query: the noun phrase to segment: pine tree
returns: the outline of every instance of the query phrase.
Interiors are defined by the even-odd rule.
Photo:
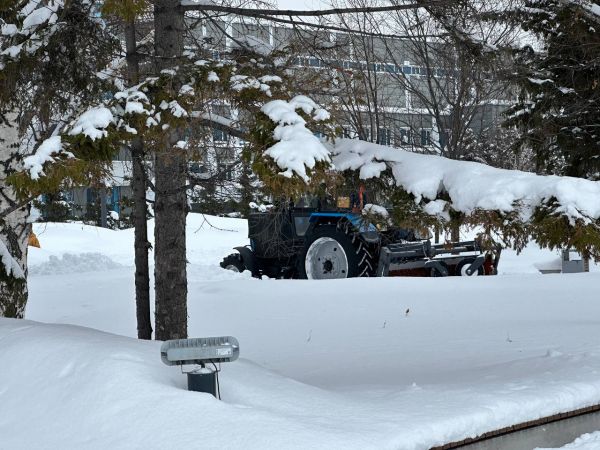
[[[536,38],[537,42],[533,47],[527,46],[515,51],[515,69],[511,75],[511,81],[516,81],[521,89],[519,103],[507,112],[507,126],[518,126],[522,134],[519,145],[532,148],[536,154],[538,170],[547,172],[594,179],[600,178],[600,17],[600,3],[587,1],[537,0],[527,0],[524,5],[508,15],[509,19],[520,22],[527,36]]]

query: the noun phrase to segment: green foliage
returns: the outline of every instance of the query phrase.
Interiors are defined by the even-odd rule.
[[[105,0],[102,9],[102,14],[109,16],[116,16],[121,18],[126,21],[132,21],[143,14],[143,13],[148,11],[151,4],[151,2],[147,0]]]
[[[367,192],[379,192],[379,199],[384,194],[383,202],[392,206],[391,218],[393,225],[405,228],[419,229],[436,227],[447,232],[457,225],[481,229],[479,239],[483,248],[492,248],[498,244],[512,248],[520,253],[531,239],[543,248],[556,249],[573,248],[585,255],[589,255],[596,260],[600,260],[600,221],[583,217],[575,220],[571,220],[562,213],[556,200],[552,199],[542,206],[536,208],[529,218],[521,205],[516,204],[512,212],[504,212],[492,210],[476,210],[468,214],[453,211],[448,203],[447,212],[450,220],[428,214],[423,208],[427,201],[415,202],[415,197],[400,187],[386,185],[380,180],[367,185]],[[447,194],[441,193],[437,199],[449,201]]]
[[[542,46],[542,50],[533,50],[530,46],[513,50],[515,66],[508,76],[508,81],[518,83],[520,90],[519,103],[507,111],[506,126],[518,126],[522,136],[515,146],[532,148],[535,152],[538,170],[552,173],[596,179],[600,178],[600,142],[597,125],[600,121],[600,37],[598,16],[589,11],[584,3],[553,0],[528,0],[522,7],[504,14],[506,19],[521,24],[523,30],[539,39]]]
[[[32,53],[21,51],[17,59],[4,59],[5,66],[0,72],[0,108],[18,108],[27,115],[35,114],[43,123],[47,123],[52,117],[63,114],[72,109],[75,97],[79,103],[84,103],[98,97],[100,93],[106,89],[106,84],[94,75],[107,66],[119,44],[98,21],[90,16],[89,7],[81,0],[72,0],[65,3],[65,7],[58,11],[60,25],[35,30],[38,38],[47,35],[47,42]],[[19,18],[16,14],[24,2],[19,2],[6,14],[1,15],[11,23],[18,23]],[[18,34],[9,38],[3,38],[3,47],[22,44],[26,38]]]
[[[597,261],[600,261],[600,221],[596,220],[595,221],[583,218],[571,220],[556,211],[557,206],[555,201],[550,201],[545,205],[536,209],[532,219],[531,234],[533,239],[543,247],[554,249],[574,248],[581,253],[589,255]]]
[[[72,218],[72,205],[65,200],[64,196],[60,193],[56,194],[57,195],[50,194],[45,197],[44,201],[34,200],[33,205],[41,214],[43,220],[50,222],[64,222],[71,218]]]
[[[68,158],[65,156],[60,155],[55,158],[55,162],[46,165],[44,169],[45,174],[37,179],[31,179],[28,172],[17,172],[12,174],[7,177],[7,183],[13,186],[19,198],[24,199],[35,197],[45,194],[56,194],[62,190],[67,190],[75,187],[86,186],[105,178],[109,176],[110,170],[108,165],[99,164],[97,161],[72,158]]]

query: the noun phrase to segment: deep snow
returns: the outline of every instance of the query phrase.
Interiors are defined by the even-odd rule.
[[[509,251],[502,257],[500,277],[412,279],[408,278],[311,281],[255,280],[217,268],[218,261],[234,246],[245,242],[245,221],[207,217],[212,224],[229,232],[209,227],[200,215],[189,215],[189,336],[235,335],[241,343],[241,360],[224,365],[220,383],[224,402],[183,390],[185,379],[176,368],[161,365],[157,342],[145,342],[77,327],[2,320],[0,324],[0,360],[11,361],[0,375],[0,437],[0,448],[143,448],[377,448],[422,449],[539,417],[600,402],[600,347],[597,336],[600,325],[600,305],[595,301],[600,274],[538,275],[534,264],[557,256],[530,246],[519,258]],[[81,325],[127,336],[135,336],[133,281],[132,232],[101,230],[76,224],[35,225],[43,248],[31,250],[31,298],[26,317],[31,320]],[[68,273],[79,257],[88,262],[95,254],[120,266]],[[55,256],[53,273],[48,257]]]

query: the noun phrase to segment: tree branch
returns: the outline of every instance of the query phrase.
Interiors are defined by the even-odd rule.
[[[272,10],[264,9],[242,8],[211,4],[193,4],[187,3],[183,4],[178,7],[184,11],[204,11],[221,12],[249,17],[279,16],[298,17],[320,17],[345,14],[374,13],[381,13],[394,11],[415,9],[424,7],[441,6],[454,2],[454,0],[428,0],[411,3],[377,7],[366,7],[338,8],[318,10],[284,10],[274,9]]]

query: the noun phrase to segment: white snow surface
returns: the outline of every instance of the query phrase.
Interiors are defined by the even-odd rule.
[[[480,163],[452,160],[439,156],[418,154],[402,150],[357,140],[338,139],[333,148],[333,163],[338,170],[358,170],[362,179],[377,177],[389,167],[398,185],[415,196],[417,203],[423,199],[433,201],[443,191],[447,192],[451,199],[449,207],[468,214],[478,209],[497,210],[502,212],[519,211],[525,221],[529,218],[535,207],[555,197],[559,204],[557,211],[572,219],[580,219],[586,220],[600,218],[600,183],[580,178],[552,176],[541,176],[531,173],[513,170],[498,169]],[[435,214],[440,212],[439,204],[425,211]]]
[[[77,224],[34,224],[42,249],[30,248],[30,298],[25,321],[0,319],[0,409],[0,446],[12,449],[49,448],[124,449],[133,448],[320,449],[424,449],[516,423],[600,402],[600,304],[596,301],[600,275],[595,265],[591,274],[539,275],[533,264],[556,255],[530,245],[519,257],[509,250],[502,255],[499,277],[399,278],[316,281],[294,280],[257,280],[218,268],[218,262],[235,246],[247,243],[245,220],[189,214],[188,223],[189,336],[234,335],[241,341],[241,359],[223,366],[220,381],[223,401],[185,390],[186,379],[177,368],[162,365],[157,342],[136,341],[132,230],[114,231]],[[76,255],[91,262],[101,255],[116,266],[89,265],[86,273],[67,268]]]
[[[599,432],[589,433],[584,434],[571,443],[570,443],[560,448],[562,449],[575,450],[596,450],[600,449],[600,430]],[[554,450],[550,449],[538,448],[534,450]]]

